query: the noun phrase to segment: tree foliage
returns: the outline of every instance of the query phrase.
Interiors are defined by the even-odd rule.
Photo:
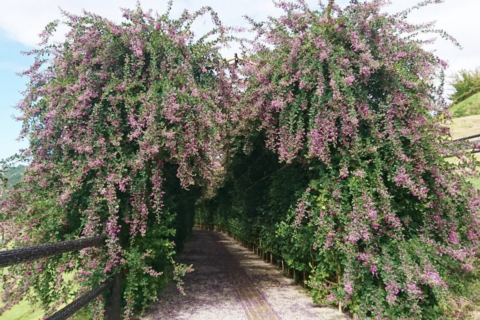
[[[461,70],[454,75],[451,83],[455,90],[455,92],[449,98],[454,101],[454,104],[457,104],[477,93],[480,92],[480,67],[475,68],[477,69],[471,70],[467,70],[465,69]]]

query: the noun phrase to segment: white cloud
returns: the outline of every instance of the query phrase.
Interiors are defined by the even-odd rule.
[[[133,8],[137,0],[119,0],[115,1],[97,0],[69,1],[63,0],[1,0],[0,9],[0,27],[8,37],[32,47],[39,42],[38,34],[48,22],[60,18],[59,6],[72,13],[81,13],[83,8],[116,21],[121,21],[121,13],[119,7]],[[411,22],[437,21],[437,27],[445,30],[460,41],[464,49],[461,51],[450,43],[440,40],[428,49],[435,49],[438,55],[450,63],[449,75],[463,68],[472,69],[480,64],[480,43],[477,34],[480,29],[480,20],[477,15],[480,10],[480,0],[447,0],[442,4],[432,5],[411,13]],[[226,0],[175,0],[173,8],[173,15],[178,16],[184,7],[192,11],[204,6],[211,6],[216,10],[225,25],[242,26],[247,25],[242,15],[248,15],[259,20],[265,19],[269,15],[274,15],[278,13],[271,0],[242,0],[238,1]],[[141,0],[142,7],[146,9],[150,8],[162,14],[167,7],[167,0]],[[386,8],[390,12],[395,12],[415,5],[420,0],[391,0],[392,5]],[[201,21],[195,25],[199,33],[207,29],[209,22]],[[317,5],[318,0],[306,0],[313,6]],[[336,0],[340,4],[346,4],[348,0]],[[236,49],[230,49],[228,55]]]
[[[60,18],[60,7],[69,12],[79,14],[84,9],[106,17],[115,21],[121,21],[120,7],[134,8],[137,0],[118,0],[114,2],[103,0],[68,1],[62,0],[2,0],[0,7],[0,28],[4,29],[8,37],[30,46],[35,46],[39,41],[38,35],[47,23]],[[245,20],[241,17],[246,14],[256,18],[262,19],[275,12],[272,0],[244,0],[240,1],[200,0],[175,0],[172,12],[177,17],[186,7],[189,11],[194,11],[204,6],[210,6],[216,10],[225,25],[245,25]],[[140,2],[144,9],[152,9],[162,14],[167,6],[167,0],[144,0]],[[309,0],[313,5],[317,0]]]
[[[412,22],[419,23],[423,22],[436,21],[436,28],[444,30],[459,41],[463,49],[461,50],[448,41],[443,40],[437,35],[438,41],[433,45],[427,47],[428,50],[434,50],[439,57],[449,62],[449,68],[447,71],[448,78],[461,69],[473,69],[480,65],[480,42],[477,35],[480,28],[480,19],[478,19],[478,12],[480,12],[480,1],[476,0],[446,0],[444,3],[428,6],[412,12],[409,19]],[[392,4],[387,10],[390,12],[397,12],[414,5],[420,1],[416,0],[392,0]],[[447,93],[452,90],[451,86],[447,86]]]

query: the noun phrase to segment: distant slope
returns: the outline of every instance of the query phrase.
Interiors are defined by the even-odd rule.
[[[465,117],[452,119],[452,122],[447,125],[450,127],[453,139],[465,137],[477,134],[480,134],[480,115],[476,115],[472,116]],[[480,162],[480,152],[474,155]],[[455,162],[459,161],[455,158],[449,158],[449,161]],[[479,187],[480,185],[480,179],[479,181]],[[473,140],[478,140],[477,138]],[[480,166],[479,169],[480,172]]]
[[[24,172],[26,167],[22,165],[20,165],[11,169],[7,172],[6,177],[8,180],[8,181],[7,185],[8,189],[12,189],[14,185],[21,181]]]
[[[5,175],[5,176],[8,180],[7,185],[7,190],[12,190],[15,185],[16,184],[22,180],[26,167],[22,165],[13,168],[8,171]],[[0,196],[0,201],[4,200],[6,198],[6,194]]]
[[[457,104],[453,105],[450,109],[450,113],[452,114],[452,117],[457,118],[470,116],[475,115],[480,115],[480,92],[479,92]]]
[[[454,118],[449,125],[452,135],[454,139],[473,135],[480,134],[480,114],[459,118]],[[473,186],[480,190],[480,178],[472,178],[468,180],[473,184]],[[453,157],[446,160],[452,162],[456,162],[459,160]],[[480,152],[474,155],[480,162]],[[480,167],[477,167],[477,168],[480,173]],[[477,111],[480,113],[480,110]]]
[[[468,136],[473,135],[479,133],[480,135],[480,109],[479,114],[460,118],[456,118],[452,119],[452,121],[449,125],[452,132],[452,135],[454,139]]]

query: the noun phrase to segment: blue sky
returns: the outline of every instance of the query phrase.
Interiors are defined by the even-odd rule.
[[[1,0],[0,5],[0,159],[5,158],[28,146],[28,141],[16,142],[22,125],[11,117],[20,114],[13,107],[21,98],[20,91],[25,90],[26,80],[16,76],[16,72],[26,69],[32,62],[31,58],[20,54],[20,51],[30,50],[39,42],[38,35],[49,21],[60,18],[59,7],[73,13],[81,13],[82,8],[94,12],[115,21],[121,21],[120,7],[134,8],[136,0],[118,0],[114,2],[105,0],[84,0],[80,1],[64,0]],[[478,40],[480,0],[447,0],[442,4],[434,5],[413,13],[410,20],[416,22],[437,21],[437,27],[445,30],[460,41],[464,49],[460,50],[448,42],[441,40],[426,49],[436,51],[437,55],[450,63],[448,76],[463,68],[472,69],[480,65],[480,40]],[[194,10],[206,5],[211,6],[216,10],[225,25],[241,26],[246,24],[242,16],[247,15],[259,20],[265,19],[269,15],[275,15],[277,11],[270,0],[175,0],[173,14],[178,15],[184,8]],[[418,0],[391,0],[392,5],[386,8],[388,12],[397,12],[412,6],[419,2]],[[166,7],[167,0],[141,0],[143,9],[151,9],[162,13]],[[208,22],[199,21],[198,26],[199,31],[208,27]],[[306,0],[311,6],[316,6],[318,0]],[[229,57],[236,51],[234,48],[225,53]],[[337,4],[344,5],[348,0],[337,0]],[[62,40],[61,31],[56,40]],[[447,93],[452,90],[447,86]]]
[[[21,129],[21,123],[13,119],[13,115],[20,115],[18,111],[13,108],[17,102],[21,100],[21,95],[20,91],[24,89],[27,82],[25,78],[22,78],[16,75],[16,72],[22,71],[32,63],[31,57],[21,55],[20,51],[30,50],[29,47],[17,41],[9,39],[3,35],[0,35],[0,142],[0,158],[5,158],[17,152],[19,148],[25,148],[29,145],[27,141],[20,142],[16,140]]]

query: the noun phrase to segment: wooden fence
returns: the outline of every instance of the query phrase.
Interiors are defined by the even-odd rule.
[[[94,237],[62,242],[46,244],[5,251],[0,251],[0,268],[48,257],[85,248],[103,245],[108,237],[103,235]],[[107,291],[105,302],[105,315],[104,319],[109,320],[120,320],[120,276],[117,274],[106,280],[98,286],[83,295],[66,306],[62,309],[47,318],[47,320],[62,320],[67,319],[85,306],[102,293]]]

